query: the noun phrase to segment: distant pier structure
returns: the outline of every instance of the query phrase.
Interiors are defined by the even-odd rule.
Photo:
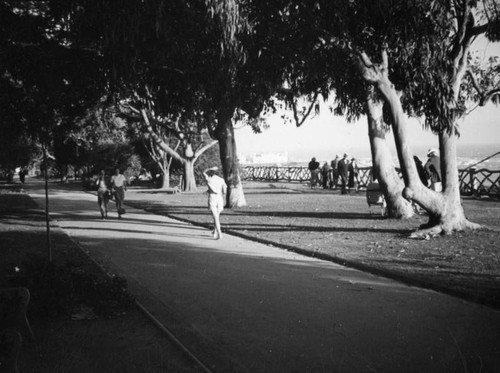
[[[284,165],[289,162],[288,153],[284,152],[268,153],[270,152],[263,153],[259,153],[252,153],[245,155],[240,155],[239,158],[241,164],[246,165]]]

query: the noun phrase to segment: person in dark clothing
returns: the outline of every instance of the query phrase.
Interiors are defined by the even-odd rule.
[[[320,164],[314,156],[309,163],[308,168],[311,174],[311,188],[314,188],[319,182],[319,176],[320,170],[319,168]]]
[[[417,170],[419,177],[424,186],[429,187],[429,176],[425,168],[423,162],[417,157],[419,156],[414,156],[414,160]],[[415,212],[416,213],[420,215],[424,214],[425,212],[416,202],[412,201],[412,206]]]
[[[346,152],[343,157],[339,162],[338,165],[338,169],[341,180],[342,189],[341,190],[341,194],[347,194],[348,190],[347,189],[348,180],[349,172],[349,162],[348,155]]]
[[[428,181],[429,178],[425,169],[424,166],[423,162],[420,160],[418,156],[414,156],[414,159],[418,174],[420,179],[425,186],[428,186],[429,180]]]
[[[25,182],[25,177],[27,173],[27,171],[24,167],[20,169],[19,174],[19,178],[21,183],[24,184]]]
[[[323,190],[324,189],[328,189],[331,179],[331,172],[332,170],[330,164],[327,162],[325,162],[321,169],[322,181]]]
[[[336,189],[338,184],[339,175],[338,164],[339,160],[339,156],[337,154],[335,158],[335,159],[331,161],[332,177],[332,179],[330,183],[330,189]]]
[[[349,191],[350,191],[352,187],[357,194],[358,190],[358,177],[359,171],[356,160],[354,157],[349,164],[348,168],[349,172],[349,176],[348,185]]]

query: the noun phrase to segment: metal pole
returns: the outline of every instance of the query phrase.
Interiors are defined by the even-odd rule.
[[[52,262],[52,254],[50,234],[50,225],[49,206],[48,183],[48,171],[47,152],[46,145],[43,149],[43,155],[45,167],[45,203],[46,201],[45,207],[46,229],[46,238],[48,258],[48,262]]]

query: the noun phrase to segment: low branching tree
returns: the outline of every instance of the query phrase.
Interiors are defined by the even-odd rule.
[[[141,144],[148,154],[149,158],[160,172],[161,178],[159,187],[162,189],[170,189],[170,179],[171,169],[174,158],[160,146],[158,144],[153,137],[145,133],[141,138]],[[174,151],[178,150],[180,143],[178,139],[175,145],[171,145],[172,139],[166,135],[165,131],[163,131],[158,136],[165,139],[164,141],[169,144]]]
[[[138,123],[145,135],[154,145],[154,151],[158,153],[168,155],[182,164],[183,170],[183,175],[181,187],[183,191],[189,192],[197,189],[194,167],[195,163],[204,152],[217,143],[217,141],[209,139],[204,129],[195,118],[189,118],[185,115],[179,114],[175,117],[168,115],[162,116],[155,111],[155,102],[153,94],[150,89],[145,89],[144,95],[140,95],[138,92],[134,92],[133,98],[120,101],[121,115],[126,116],[130,123]],[[175,145],[171,145],[174,141]]]

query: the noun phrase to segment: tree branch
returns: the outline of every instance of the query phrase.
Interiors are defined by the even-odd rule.
[[[489,22],[481,25],[476,26],[470,29],[469,32],[472,36],[476,36],[481,35],[487,32],[489,28],[494,27],[492,28],[499,27],[500,27],[500,19],[496,19],[494,20]]]
[[[466,71],[466,72],[471,80],[471,82],[473,86],[479,95],[480,97],[480,102],[484,100],[484,92],[477,81],[477,80],[473,73],[469,70]]]
[[[218,140],[214,140],[210,142],[209,142],[199,149],[196,150],[193,158],[194,160],[195,162],[199,156],[200,156],[206,151],[213,146],[218,143]]]
[[[361,52],[355,51],[359,58],[359,59],[364,66],[365,67],[369,69],[371,69],[374,67],[372,62],[370,58],[367,54],[366,52],[362,51]]]
[[[185,160],[178,152],[173,149],[167,144],[155,133],[153,128],[150,122],[145,109],[140,110],[144,123],[145,127],[158,146],[164,151],[184,164]]]
[[[300,127],[304,122],[310,114],[316,101],[320,91],[316,91],[314,95],[313,99],[310,104],[308,109],[302,119],[303,120],[299,120],[297,108],[295,100],[294,100],[292,96],[292,106],[294,117],[295,122],[297,127]]]
[[[454,3],[456,14],[457,14],[456,19],[457,30],[452,43],[451,57],[454,61],[455,71],[458,71],[463,63],[467,45],[469,44],[474,37],[470,32],[474,26],[474,17],[472,16],[470,7],[467,0],[461,0],[459,4],[458,2]]]
[[[469,70],[467,70],[467,74],[469,75],[472,84],[475,89],[480,97],[479,104],[479,106],[485,106],[495,95],[500,94],[500,86],[494,88],[487,91],[481,88],[481,87],[473,73]]]
[[[367,53],[363,51],[356,52],[358,57],[357,60],[357,64],[363,78],[367,81],[373,84],[380,82],[382,77],[380,71],[380,70],[377,66],[373,64],[370,58]],[[387,59],[387,52],[384,54],[386,55],[382,54],[383,63],[388,64]]]
[[[276,90],[276,93],[280,94],[286,97],[284,99],[289,101],[292,106],[293,113],[295,122],[297,127],[301,126],[310,114],[319,95],[319,90],[315,91],[313,99],[311,102],[309,107],[301,121],[300,118],[299,120],[297,105],[294,98],[294,90],[290,88],[281,87]]]
[[[496,88],[486,92],[484,95],[484,99],[481,103],[480,101],[480,106],[483,106],[496,95],[500,95],[500,87]]]
[[[144,136],[143,135],[142,139],[144,146],[146,149],[150,157],[157,163],[159,163],[160,158],[159,157],[155,152],[153,147],[152,144],[150,145],[147,144]],[[150,139],[151,141],[151,138]]]

